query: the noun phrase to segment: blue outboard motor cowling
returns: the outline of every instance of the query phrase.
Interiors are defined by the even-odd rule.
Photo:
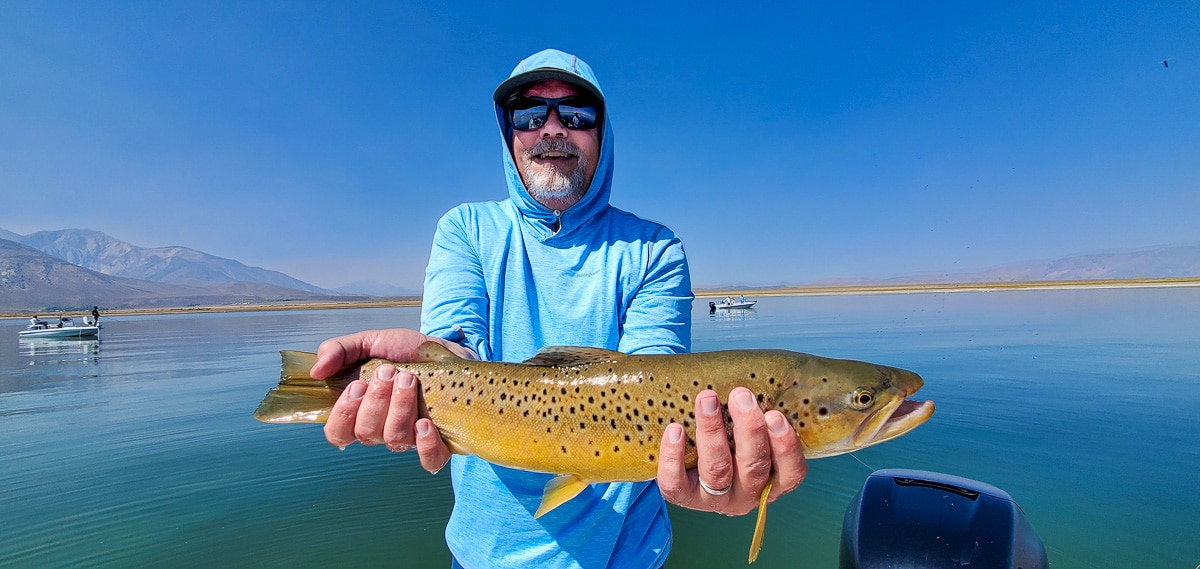
[[[923,568],[1022,569],[1046,569],[1048,565],[1044,545],[1010,495],[996,487],[969,479],[933,472],[899,469],[874,471],[848,506],[844,517],[839,567],[843,569]]]

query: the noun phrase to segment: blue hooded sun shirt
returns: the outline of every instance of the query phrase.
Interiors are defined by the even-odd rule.
[[[682,242],[669,228],[609,206],[613,168],[613,124],[604,110],[600,156],[593,179],[581,201],[559,214],[534,201],[523,185],[510,149],[511,128],[504,108],[496,104],[509,197],[504,201],[462,204],[445,214],[437,224],[424,287],[422,333],[461,342],[487,361],[522,362],[547,345],[595,346],[627,353],[683,353],[690,349],[692,291]],[[450,466],[456,502],[445,533],[452,555],[467,569],[494,568],[658,568],[665,563],[671,544],[671,529],[664,500],[654,482],[595,484],[538,520],[533,518],[550,475],[498,467],[475,456],[454,456]],[[547,49],[522,61],[498,91],[554,75],[604,98],[591,67],[573,55]]]

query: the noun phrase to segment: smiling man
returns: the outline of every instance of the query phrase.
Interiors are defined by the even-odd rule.
[[[410,362],[422,342],[436,340],[464,357],[520,363],[547,346],[564,345],[597,347],[634,354],[681,353],[690,350],[692,291],[682,243],[668,228],[609,206],[613,169],[613,133],[601,89],[590,67],[570,54],[548,49],[524,60],[494,92],[508,191],[506,201],[461,204],[438,221],[425,281],[421,331],[398,329],[362,332],[322,342],[311,376],[323,379],[345,366],[370,357]],[[456,502],[445,535],[457,568],[590,568],[653,569],[664,565],[672,542],[665,500],[694,509],[738,515],[753,511],[774,470],[771,500],[799,485],[806,471],[798,438],[779,411],[762,412],[749,391],[740,387],[725,395],[702,389],[695,394],[697,469],[685,469],[687,439],[682,425],[669,424],[660,443],[657,481],[594,484],[542,517],[534,518],[550,475],[500,467],[473,456],[451,456],[430,419],[419,417],[419,379],[385,364],[370,383],[351,382],[331,412],[324,432],[330,443],[341,447],[356,441],[400,451],[416,447],[423,468],[436,473],[450,460]],[[720,398],[727,396],[738,453],[731,452]]]

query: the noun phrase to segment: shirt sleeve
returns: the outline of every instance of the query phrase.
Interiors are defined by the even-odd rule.
[[[691,288],[689,269],[682,242],[672,231],[663,228],[660,238],[649,242],[645,277],[627,305],[618,351],[633,354],[670,353],[685,353],[691,350],[691,322],[693,295]]]
[[[422,304],[421,331],[426,334],[457,342],[474,351],[481,360],[490,360],[487,319],[489,301],[482,266],[473,233],[468,230],[469,210],[464,206],[459,206],[442,217],[437,224],[425,280]]]

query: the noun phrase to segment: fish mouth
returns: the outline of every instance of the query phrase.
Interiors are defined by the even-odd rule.
[[[930,400],[920,401],[905,399],[898,399],[887,404],[862,423],[853,438],[854,447],[860,449],[887,441],[905,434],[926,421],[932,416],[935,408],[934,402]]]

